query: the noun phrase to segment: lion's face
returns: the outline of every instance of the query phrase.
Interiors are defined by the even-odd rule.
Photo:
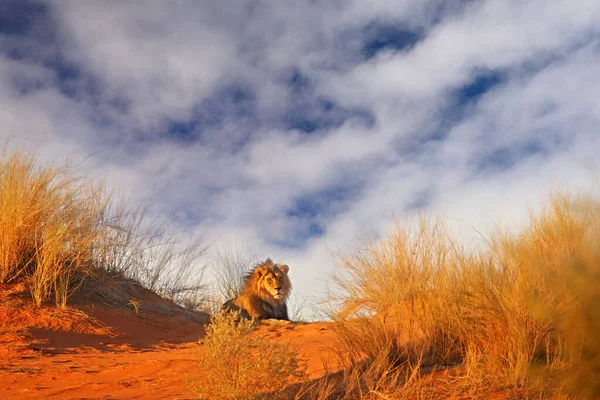
[[[291,286],[287,273],[290,268],[286,265],[270,265],[264,267],[256,272],[260,275],[259,282],[260,287],[270,294],[275,300],[285,300],[289,294]]]

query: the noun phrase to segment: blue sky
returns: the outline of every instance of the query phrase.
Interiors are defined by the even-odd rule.
[[[572,2],[558,0],[446,0],[268,2],[253,0],[231,2],[165,1],[60,1],[4,0],[0,12],[0,140],[9,136],[38,147],[42,160],[77,160],[90,175],[105,178],[108,185],[135,197],[152,199],[158,212],[176,212],[185,235],[203,235],[210,243],[241,243],[290,266],[297,293],[302,297],[325,289],[335,253],[355,247],[365,235],[385,235],[396,217],[424,211],[454,223],[466,242],[479,240],[476,231],[487,232],[497,224],[520,224],[530,208],[536,209],[551,189],[594,190],[600,164],[600,102],[600,8],[595,0]]]

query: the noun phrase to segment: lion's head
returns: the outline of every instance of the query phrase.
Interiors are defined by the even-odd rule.
[[[263,263],[256,266],[249,276],[251,282],[262,299],[272,304],[283,304],[287,299],[291,290],[291,283],[287,274],[289,270],[288,265],[275,264],[269,259]]]

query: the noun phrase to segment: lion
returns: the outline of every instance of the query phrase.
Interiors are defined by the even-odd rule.
[[[244,286],[239,296],[226,302],[222,307],[222,311],[235,311],[239,312],[242,318],[251,319],[268,319],[289,320],[287,309],[286,301],[290,294],[291,290],[291,283],[288,274],[289,268],[287,265],[275,264],[269,258],[266,261],[255,266],[246,276],[244,282]]]

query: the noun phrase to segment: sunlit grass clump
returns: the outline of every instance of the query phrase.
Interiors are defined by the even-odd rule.
[[[230,399],[234,400],[266,398],[282,398],[284,389],[307,378],[305,362],[300,358],[297,351],[288,345],[274,342],[263,336],[252,334],[255,322],[248,320],[240,320],[238,315],[230,313],[228,314],[216,314],[207,328],[206,335],[202,341],[203,347],[199,362],[205,375],[194,383],[195,389],[201,398],[214,399]]]
[[[53,300],[59,306],[65,306],[70,295],[90,276],[108,276],[130,279],[164,296],[183,304],[192,299],[196,304],[203,295],[202,270],[198,262],[205,249],[199,238],[188,240],[182,244],[168,217],[148,218],[148,207],[143,203],[138,205],[125,201],[115,202],[103,184],[82,176],[67,165],[39,164],[34,153],[17,149],[9,153],[7,145],[0,159],[0,283],[25,282],[35,303],[39,305],[48,300]],[[107,281],[98,281],[85,289],[101,293],[106,292]]]
[[[376,398],[381,392],[393,397],[440,396],[435,390],[444,390],[444,396],[459,395],[484,396],[488,392],[498,390],[518,396],[558,396],[596,397],[600,395],[600,247],[600,203],[592,199],[555,195],[539,215],[532,215],[527,226],[517,235],[498,233],[491,239],[489,248],[467,253],[451,236],[442,222],[423,220],[414,228],[398,226],[389,237],[341,260],[337,281],[343,290],[340,309],[336,316],[338,330],[349,352],[348,397]],[[421,378],[423,372],[436,367],[451,368],[445,378],[449,384],[434,387]]]
[[[33,298],[38,305],[52,297],[58,305],[64,305],[73,288],[93,267],[95,257],[101,253],[104,233],[103,225],[108,197],[101,186],[79,178],[67,166],[59,167],[53,166],[37,167],[34,155],[17,151],[9,155],[5,149],[0,160],[0,283],[26,280]]]

